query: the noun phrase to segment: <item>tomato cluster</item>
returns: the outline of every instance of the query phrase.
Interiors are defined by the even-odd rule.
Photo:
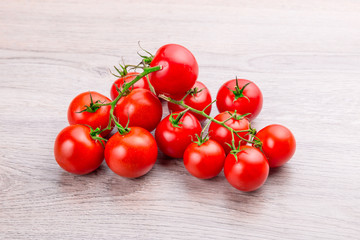
[[[215,177],[224,169],[224,174],[227,180],[233,187],[246,192],[255,190],[262,186],[268,177],[269,169],[282,166],[294,156],[296,145],[295,138],[289,129],[281,125],[270,125],[257,132],[251,125],[251,121],[258,116],[262,108],[263,96],[259,88],[254,82],[244,79],[231,79],[220,87],[215,101],[212,100],[209,90],[204,83],[197,81],[198,73],[198,64],[192,53],[182,45],[168,44],[159,48],[155,55],[142,56],[141,62],[137,65],[120,65],[121,69],[116,68],[118,78],[111,87],[110,94],[112,100],[98,92],[83,92],[73,99],[68,108],[68,121],[70,125],[59,133],[55,141],[54,152],[57,163],[65,170],[74,174],[87,174],[98,168],[104,159],[111,170],[122,177],[133,178],[141,177],[150,171],[156,162],[159,149],[166,155],[172,158],[183,158],[184,165],[190,174],[201,179],[209,179]],[[167,100],[170,114],[162,118],[163,111],[160,99]],[[214,118],[210,116],[212,104],[215,102],[220,113]],[[154,137],[150,132],[155,130]],[[135,70],[129,73],[129,69]]]

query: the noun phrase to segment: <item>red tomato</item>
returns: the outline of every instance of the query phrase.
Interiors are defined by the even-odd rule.
[[[182,94],[189,90],[195,83],[198,76],[198,65],[196,60],[192,53],[187,49],[181,45],[173,44],[168,44],[159,48],[150,64],[151,67],[162,65],[162,70],[151,73],[149,76],[150,81],[154,88],[157,94],[163,93],[169,95],[177,95]]]
[[[129,72],[127,75],[116,80],[112,86],[110,91],[110,95],[113,100],[119,95],[118,91],[117,91],[116,87],[121,89],[125,83],[128,83],[135,79],[139,73],[135,72]],[[147,80],[146,77],[143,77],[133,85],[130,88],[130,90],[136,89],[138,88],[145,89],[150,91],[149,85]]]
[[[101,164],[104,158],[104,149],[100,141],[92,139],[90,135],[90,128],[86,126],[82,125],[72,125],[63,129],[58,135],[55,142],[54,148],[54,152],[55,158],[58,164],[65,170],[71,173],[76,174],[87,174],[97,169]]]
[[[275,125],[270,125],[264,128],[257,133],[256,136],[262,143],[262,150],[268,160],[270,167],[279,167],[283,165],[288,161],[289,161],[294,154],[296,149],[296,142],[294,137],[290,130],[282,125],[278,125],[274,124]]]
[[[126,125],[129,118],[129,126],[136,126],[144,128],[149,131],[154,130],[161,119],[162,115],[162,106],[160,100],[152,93],[148,90],[142,89],[133,89],[127,96],[120,99],[115,107],[114,114],[117,118],[119,122],[122,126]]]
[[[230,131],[222,126],[214,122],[212,122],[209,127],[209,136],[214,140],[221,144],[224,149],[227,155],[232,149],[225,143],[232,144],[232,135]],[[244,130],[248,130],[250,126],[248,119],[238,114],[230,113],[233,114],[233,118],[229,119],[232,116],[227,112],[222,112],[215,117],[216,120],[221,121],[229,120],[225,122],[225,126],[226,125],[237,131]],[[247,135],[247,132],[237,133],[246,140],[250,140],[250,135]],[[241,139],[235,135],[235,144],[236,148],[237,148]],[[245,141],[241,141],[239,145],[245,145],[248,143]]]
[[[265,182],[268,176],[269,172],[269,166],[265,156],[261,151],[256,148],[249,146],[242,146],[239,153],[236,154],[237,160],[233,154],[230,154],[226,157],[224,167],[224,173],[226,178],[231,185],[239,190],[247,192],[256,190],[262,186]]]
[[[80,112],[87,108],[83,106],[91,107],[93,103],[99,102],[104,103],[108,103],[112,101],[105,96],[99,93],[91,91],[93,92],[85,92],[80,94],[73,99],[68,108],[68,121],[70,125],[78,124],[89,125],[94,129],[98,128],[103,129],[107,127],[109,123],[110,112],[111,106],[102,106],[94,112]],[[112,131],[108,130],[102,133],[103,137],[107,135]],[[91,94],[92,100],[91,102],[90,94]]]
[[[182,157],[187,146],[192,143],[192,139],[195,139],[195,134],[201,135],[200,134],[202,130],[200,122],[191,114],[187,112],[181,117],[178,123],[173,123],[178,116],[179,112],[171,114],[162,120],[157,127],[155,133],[155,137],[159,147],[162,152],[167,155],[173,158],[180,158]]]
[[[246,117],[250,120],[255,119],[261,111],[263,103],[263,98],[262,94],[260,90],[256,84],[248,80],[244,79],[238,79],[238,91],[235,90],[236,84],[236,79],[234,79],[229,81],[222,85],[218,92],[217,97],[217,102],[216,102],[219,112],[230,111],[237,111],[237,113],[242,114],[251,113]],[[241,91],[241,89],[247,84],[249,84]]]
[[[210,139],[200,145],[194,142],[189,145],[186,149],[183,156],[184,164],[189,173],[198,178],[203,179],[209,179],[214,177],[218,175],[221,171],[224,165],[225,156],[225,152],[220,144],[213,140]]]
[[[198,81],[197,80],[191,90],[188,90],[192,92],[184,99],[184,103],[189,106],[196,109],[201,111],[210,104],[212,101],[210,93],[206,86],[202,83]],[[168,108],[170,112],[173,112],[185,110],[184,108],[179,105],[169,102],[168,103]],[[201,115],[195,113],[191,113],[200,121],[207,119]],[[209,115],[211,111],[211,105],[207,108],[206,108],[205,113]],[[173,97],[172,98],[176,100],[181,100],[185,94],[181,95],[183,96]]]
[[[150,171],[156,162],[158,150],[156,142],[153,136],[145,129],[138,127],[132,127],[129,133],[122,135],[118,132],[112,136],[106,144],[105,153],[105,160],[110,169],[120,176],[130,178],[136,178],[144,175]]]

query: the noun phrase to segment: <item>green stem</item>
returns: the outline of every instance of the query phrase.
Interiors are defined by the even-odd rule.
[[[112,121],[113,121],[118,128],[119,132],[123,134],[128,132],[127,129],[122,127],[117,121],[114,115],[114,111],[115,107],[118,102],[123,96],[125,92],[129,90],[129,88],[142,78],[153,72],[158,71],[162,69],[162,66],[156,66],[154,67],[144,68],[142,73],[138,75],[131,81],[125,84],[118,96],[111,102],[107,103],[96,103],[93,105],[97,107],[106,106],[111,106],[109,119],[109,123],[107,127],[101,130],[101,132],[112,129],[111,125]]]
[[[201,111],[193,108],[185,104],[183,100],[178,101],[171,98],[162,94],[160,94],[159,97],[169,102],[182,106],[183,108],[188,109],[193,112],[198,114],[210,120],[211,121],[216,123],[222,126],[228,130],[233,134],[234,134],[243,141],[253,144],[255,143],[240,136],[238,133],[243,132],[251,132],[251,129],[245,130],[241,130],[237,131],[226,125],[225,122],[222,122],[215,119],[205,113],[204,110]]]

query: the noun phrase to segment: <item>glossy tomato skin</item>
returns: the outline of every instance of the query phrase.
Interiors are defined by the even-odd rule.
[[[106,144],[105,153],[105,159],[107,164],[111,170],[122,177],[133,178],[141,177],[150,171],[156,162],[158,150],[156,142],[153,136],[145,129],[138,127],[132,127],[129,133],[122,135],[118,132],[112,136]]]
[[[204,143],[202,143],[199,147],[197,143],[191,143],[185,150],[183,158],[184,164],[189,173],[198,178],[203,179],[208,179],[212,178],[216,176],[220,173],[223,168],[226,155],[221,145],[213,140],[209,139]]]
[[[225,159],[224,170],[225,177],[232,186],[241,191],[247,192],[254,191],[261,187],[265,182],[268,176],[269,172],[269,166],[265,156],[260,150],[251,146],[242,146],[239,153],[237,153],[237,161],[233,154],[229,154]]]
[[[150,65],[152,67],[161,65],[163,69],[149,74],[149,78],[151,83],[155,89],[157,94],[176,95],[182,94],[190,89],[194,85],[196,80],[198,76],[198,64],[195,58],[191,52],[183,46],[175,44],[168,44],[159,48],[154,57]]]
[[[201,135],[200,134],[202,130],[200,122],[190,113],[188,112],[183,115],[181,119],[178,128],[173,126],[169,119],[171,115],[168,116],[161,121],[157,127],[155,133],[155,137],[159,147],[162,152],[168,156],[174,158],[182,158],[185,150],[188,145],[192,143],[192,139],[195,139],[195,134]],[[174,118],[180,113],[176,112],[172,114]]]
[[[117,118],[119,122],[122,126],[126,126],[129,118],[129,126],[136,126],[144,128],[149,131],[154,130],[161,119],[162,115],[162,106],[160,101],[153,93],[148,90],[144,89],[133,89],[127,96],[120,99],[115,107],[114,114]]]
[[[206,107],[212,102],[212,100],[210,92],[206,86],[202,83],[198,81],[196,81],[194,85],[191,89],[197,88],[197,89],[202,91],[195,93],[197,94],[190,94],[184,99],[184,103],[189,106],[198,110],[201,111]],[[181,106],[170,102],[168,102],[168,106],[169,112],[175,112],[184,110],[185,109]],[[193,113],[192,114],[200,121],[204,121],[206,118],[199,114]],[[172,96],[173,99],[177,100],[181,100],[186,93],[183,94],[179,96]],[[205,109],[205,113],[210,116],[211,110],[211,104],[209,107]]]
[[[71,173],[81,175],[90,173],[97,169],[101,164],[104,158],[104,149],[100,142],[92,139],[90,135],[90,130],[87,126],[81,125],[70,125],[62,130],[58,135],[55,141],[54,148],[54,152],[55,158],[58,164],[65,170]]]
[[[262,150],[268,160],[269,164],[271,168],[279,167],[283,165],[291,159],[295,152],[296,148],[296,141],[294,136],[291,131],[287,128],[281,125],[274,124],[266,127],[260,130],[255,136],[262,142]]]
[[[79,124],[88,125],[95,129],[98,127],[101,129],[103,129],[107,127],[109,123],[110,112],[111,106],[103,106],[98,109],[94,113],[88,112],[81,112],[84,108],[85,105],[90,106],[91,101],[90,97],[90,93],[94,103],[98,100],[103,103],[108,103],[112,101],[105,96],[99,93],[91,91],[92,92],[85,92],[80,94],[73,99],[68,108],[67,117],[68,115],[68,121],[70,125]],[[104,132],[101,134],[105,136],[109,134],[112,130],[108,130]]]
[[[212,122],[209,127],[209,134],[211,138],[221,144],[225,151],[226,155],[231,151],[231,149],[226,143],[230,144],[231,146],[232,140],[232,136],[231,132],[222,126],[214,122]],[[226,125],[238,131],[242,130],[246,130],[249,129],[249,122],[247,118],[242,118],[238,120],[232,118],[224,123]],[[228,112],[222,112],[215,117],[215,119],[219,121],[223,121],[227,119],[231,116]],[[250,138],[250,135],[246,135],[247,133],[245,132],[243,133],[238,133],[239,135],[240,136],[247,140],[251,139]],[[235,143],[236,147],[238,147],[240,139],[240,138],[235,135]],[[246,145],[246,141],[242,141],[241,140],[240,145]],[[229,112],[233,114],[235,113],[231,112]]]
[[[110,92],[111,99],[114,100],[118,95],[119,94],[116,88],[117,87],[121,89],[124,83],[128,83],[135,79],[139,73],[135,72],[130,72],[125,76],[120,78],[115,81],[112,86]],[[143,77],[133,85],[130,88],[130,90],[136,89],[138,88],[145,89],[150,91],[150,88],[147,80],[146,77]]]
[[[217,102],[216,102],[219,112],[230,111],[234,111],[236,110],[238,114],[244,115],[242,114],[251,113],[247,117],[250,121],[256,118],[260,112],[262,108],[263,102],[263,97],[262,93],[256,84],[248,80],[244,79],[238,79],[238,84],[240,89],[248,83],[251,83],[244,88],[243,94],[248,98],[242,97],[235,100],[235,96],[233,92],[231,92],[235,89],[236,83],[236,78],[227,82],[221,86],[218,92],[217,97]]]

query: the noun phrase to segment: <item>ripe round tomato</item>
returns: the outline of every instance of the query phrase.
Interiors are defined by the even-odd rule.
[[[184,103],[189,106],[198,110],[201,111],[210,104],[212,101],[210,93],[207,87],[202,83],[198,81],[196,81],[194,85],[190,91],[192,92],[184,99]],[[179,105],[169,102],[168,103],[168,108],[170,112],[171,112],[181,111],[185,109]],[[195,113],[191,113],[200,121],[207,119],[201,115]],[[183,94],[172,98],[176,100],[181,100],[186,93]],[[211,111],[211,105],[207,108],[206,108],[205,113],[209,115]]]
[[[181,158],[183,155],[186,148],[192,141],[192,139],[195,139],[195,134],[201,135],[200,134],[202,130],[200,122],[194,117],[191,113],[187,112],[183,115],[177,123],[173,123],[179,114],[179,112],[171,114],[162,120],[158,125],[155,132],[155,137],[159,147],[162,152],[168,156],[175,158]]]
[[[287,161],[289,161],[294,154],[296,149],[296,143],[295,138],[289,129],[281,125],[272,124],[260,130],[255,136],[262,142],[262,150],[268,160],[269,164],[271,168],[283,166]]]
[[[132,127],[127,134],[122,135],[118,132],[112,136],[106,144],[105,153],[105,160],[110,169],[120,176],[130,178],[136,178],[144,175],[150,171],[156,162],[158,150],[156,142],[153,136],[146,130],[140,127]]]
[[[135,72],[129,72],[127,75],[116,80],[113,84],[110,91],[110,95],[113,100],[119,95],[118,91],[117,91],[116,87],[120,89],[121,89],[124,84],[127,83],[128,83],[135,79],[139,73]],[[138,88],[145,89],[150,91],[149,85],[147,80],[146,77],[143,77],[133,85],[130,88],[130,90],[136,89]]]
[[[151,62],[150,67],[158,66],[161,65],[163,69],[149,74],[149,78],[151,83],[155,89],[156,93],[159,94],[161,93],[169,95],[177,95],[182,94],[189,90],[195,83],[198,76],[198,65],[196,60],[192,53],[187,49],[181,45],[173,44],[168,44],[159,48]]]
[[[222,126],[214,122],[212,122],[209,127],[209,136],[214,140],[221,144],[225,151],[226,155],[231,151],[231,148],[225,143],[232,144],[232,135],[230,131]],[[229,119],[225,124],[226,125],[237,131],[244,130],[248,130],[250,125],[248,119],[245,117],[241,117],[241,115],[230,112],[222,112],[214,118],[219,121],[223,121]],[[241,137],[247,140],[251,139],[249,134],[248,136],[246,131],[242,133],[238,133]],[[241,139],[238,136],[234,135],[236,149],[239,146],[239,142]],[[240,141],[240,145],[246,145],[248,142]],[[234,115],[230,120],[229,118],[231,117],[230,113]]]
[[[162,106],[160,101],[153,93],[148,90],[142,89],[134,89],[126,96],[121,98],[118,102],[114,110],[114,114],[117,118],[119,122],[122,126],[126,126],[129,118],[129,126],[136,126],[144,128],[149,131],[154,130],[161,119],[162,115]]]
[[[236,91],[236,79],[234,79],[229,81],[222,85],[218,92],[217,97],[217,102],[216,102],[219,112],[230,111],[237,111],[237,113],[242,114],[251,113],[246,117],[250,120],[255,119],[261,111],[263,103],[263,98],[262,94],[260,90],[256,84],[248,80],[244,79],[237,79],[238,83],[238,91]],[[247,84],[249,84],[241,91],[241,89]]]
[[[58,135],[55,141],[54,148],[54,152],[55,158],[58,164],[65,170],[71,173],[76,174],[87,174],[97,169],[101,164],[104,158],[104,148],[100,142],[100,141],[92,139],[90,135],[91,131],[89,127],[82,125],[70,125],[62,130]]]
[[[233,154],[230,154],[226,157],[224,167],[224,173],[226,178],[231,185],[239,190],[247,192],[256,190],[262,186],[265,182],[268,176],[269,172],[269,166],[265,156],[261,151],[256,148],[249,146],[242,146],[237,154],[237,161]]]
[[[85,92],[80,94],[73,99],[69,106],[67,115],[68,117],[68,121],[70,125],[78,124],[89,125],[94,129],[98,128],[103,129],[107,127],[109,123],[110,112],[111,106],[102,106],[98,108],[95,112],[86,112],[88,111],[80,112],[87,108],[83,106],[91,107],[95,102],[108,103],[112,101],[105,96],[99,93],[91,91],[92,92]],[[103,137],[107,135],[112,131],[108,130],[102,133]]]
[[[221,171],[224,165],[225,156],[225,152],[220,144],[213,140],[210,139],[200,145],[194,142],[189,145],[185,150],[183,158],[184,164],[189,173],[198,178],[203,179],[209,179],[214,177],[218,175]]]

